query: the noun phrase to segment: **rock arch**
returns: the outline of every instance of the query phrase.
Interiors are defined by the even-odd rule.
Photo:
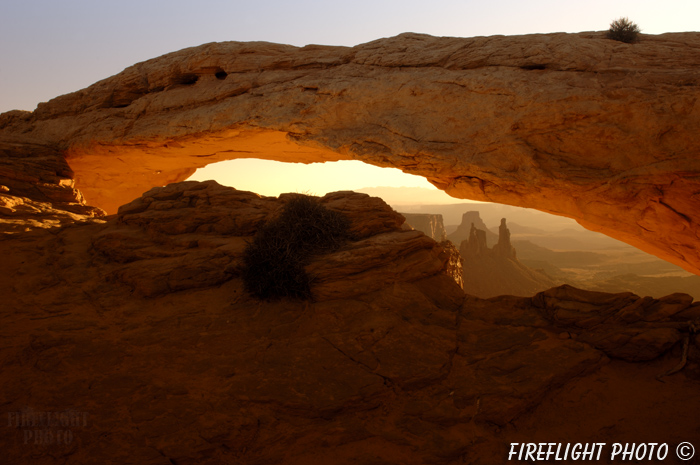
[[[700,118],[699,89],[700,33],[645,35],[639,44],[625,44],[605,39],[603,32],[466,38],[440,38],[410,33],[353,47],[306,46],[302,48],[268,43],[212,43],[175,52],[135,65],[88,88],[39,105],[33,113],[13,113],[0,116],[0,138],[56,147],[66,158],[87,201],[111,212],[152,186],[186,179],[195,169],[215,161],[243,157],[302,162],[354,159],[423,176],[452,196],[529,207],[574,218],[583,225],[629,243],[700,274]]]

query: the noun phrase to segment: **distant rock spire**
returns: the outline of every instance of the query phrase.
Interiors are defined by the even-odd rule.
[[[516,253],[511,243],[510,236],[510,232],[506,224],[506,219],[502,217],[501,222],[499,229],[499,239],[497,244],[493,248],[494,252],[498,255],[503,257],[512,258],[516,258]]]
[[[486,235],[485,231],[477,228],[473,222],[471,226],[469,237],[466,241],[463,241],[460,247],[460,253],[462,257],[473,256],[477,256],[487,252],[488,250]]]

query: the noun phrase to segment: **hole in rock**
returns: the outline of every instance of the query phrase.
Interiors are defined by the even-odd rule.
[[[192,73],[186,73],[175,76],[172,80],[172,85],[182,85],[186,86],[193,85],[199,80],[199,75]]]
[[[228,75],[224,70],[220,70],[215,73],[215,77],[219,80],[225,80]]]
[[[222,184],[268,196],[277,196],[282,193],[297,192],[320,196],[339,190],[353,190],[379,197],[407,218],[407,223],[437,240],[450,240],[463,255],[464,287],[466,293],[486,298],[502,295],[531,296],[538,292],[564,284],[590,290],[609,292],[631,292],[643,296],[661,297],[677,292],[694,295],[700,287],[700,277],[627,244],[584,228],[572,219],[526,208],[453,198],[433,186],[424,178],[407,174],[395,168],[382,168],[356,161],[343,161],[305,164],[253,159],[236,159],[211,164],[196,171],[189,179],[201,181],[213,179]],[[484,232],[472,233],[471,225]],[[507,231],[501,227],[503,217]]]

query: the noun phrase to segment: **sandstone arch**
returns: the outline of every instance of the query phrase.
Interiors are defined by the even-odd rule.
[[[133,66],[86,89],[43,103],[32,113],[12,113],[0,118],[0,137],[57,147],[64,153],[88,202],[112,212],[150,187],[187,178],[196,168],[218,160],[247,157],[306,162],[355,159],[423,176],[452,196],[529,207],[577,219],[584,226],[627,242],[696,273],[700,273],[700,116],[699,93],[700,33],[643,36],[641,43],[632,45],[606,40],[601,32],[503,37],[441,38],[410,33],[353,47],[308,46],[303,48],[267,43],[213,43],[179,51]]]

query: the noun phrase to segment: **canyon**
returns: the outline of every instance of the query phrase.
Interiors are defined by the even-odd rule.
[[[516,250],[511,243],[509,231],[504,217],[501,222],[497,241],[492,247],[488,247],[487,234],[488,230],[480,229],[472,222],[469,238],[461,242],[460,255],[463,259],[463,269],[464,289],[467,294],[483,298],[490,298],[502,295],[533,296],[538,293],[562,284],[542,271],[527,267],[518,260]],[[468,212],[477,214],[475,219],[480,219],[477,212]]]

